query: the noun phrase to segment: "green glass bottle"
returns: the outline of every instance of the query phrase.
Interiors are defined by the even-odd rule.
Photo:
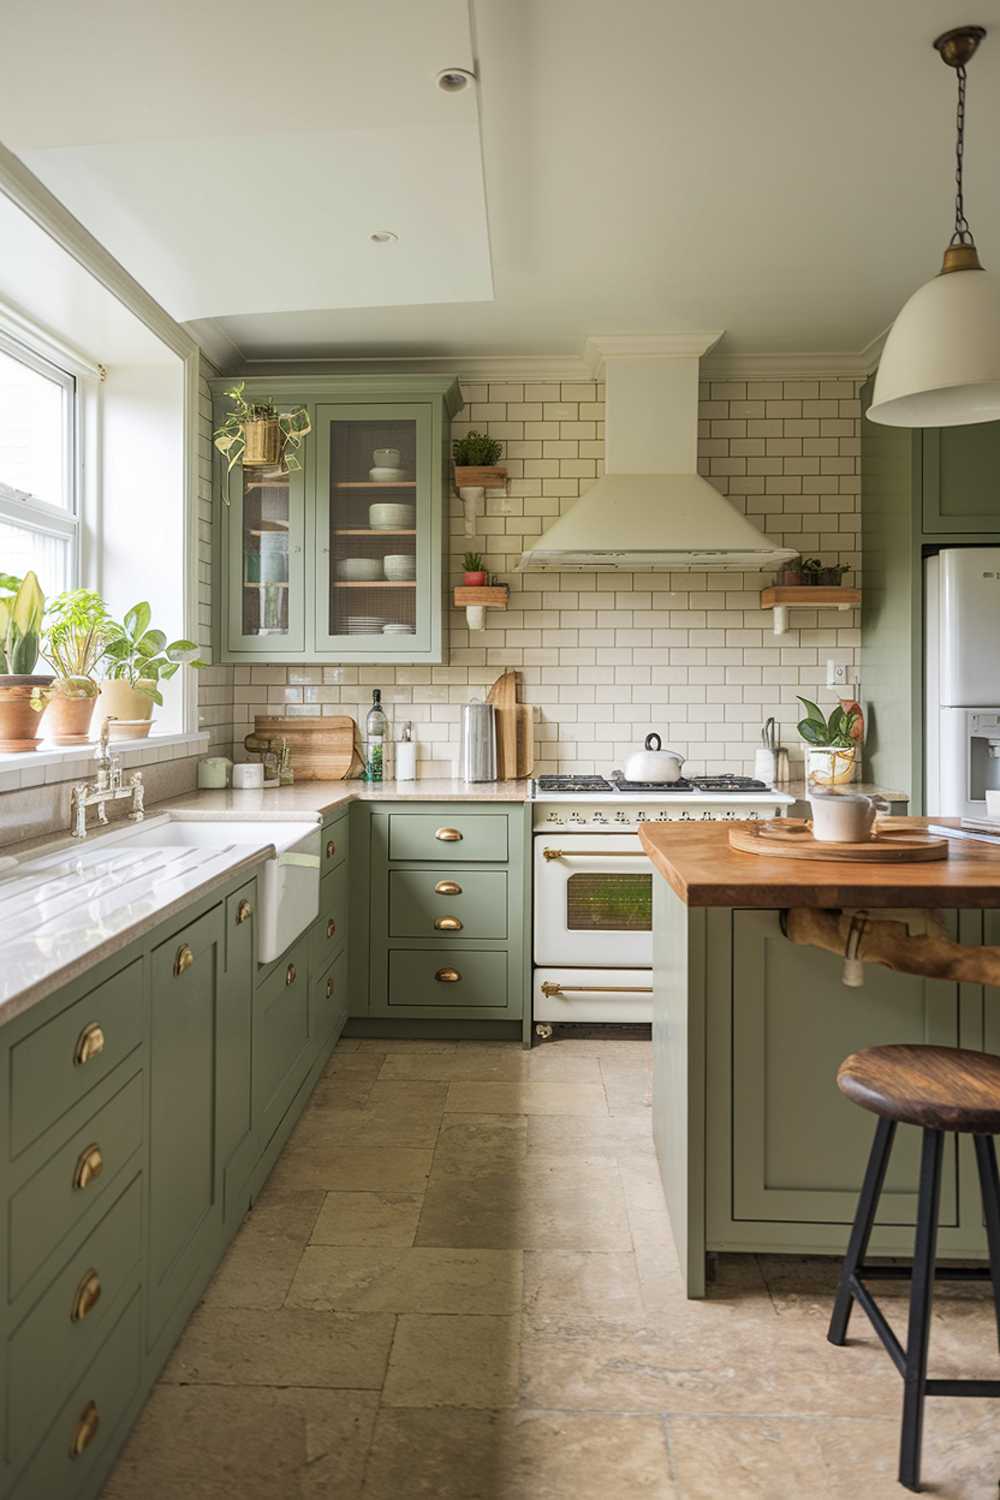
[[[384,775],[384,755],[388,732],[388,722],[384,711],[381,706],[381,690],[374,689],[372,695],[372,706],[367,715],[365,737],[365,779],[370,782],[382,783]]]

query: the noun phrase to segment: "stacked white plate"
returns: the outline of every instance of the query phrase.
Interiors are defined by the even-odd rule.
[[[379,580],[383,577],[381,559],[359,557],[339,559],[336,564],[336,573],[338,578],[345,581],[368,582]]]
[[[416,569],[416,556],[412,554],[396,554],[386,555],[383,560],[385,580],[393,581],[409,581],[415,579]]]
[[[415,524],[415,506],[411,504],[389,503],[376,503],[369,508],[369,524],[373,530],[393,530],[412,529]]]
[[[353,615],[347,617],[347,634],[374,635],[381,633],[383,628],[383,620],[381,616]]]
[[[387,623],[382,626],[382,635],[410,635],[415,633],[415,628],[413,625],[401,623]]]
[[[377,483],[388,483],[405,481],[408,477],[407,471],[401,468],[394,468],[377,466],[370,469],[369,476],[371,480]]]

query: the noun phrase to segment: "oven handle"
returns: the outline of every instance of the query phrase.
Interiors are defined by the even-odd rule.
[[[547,997],[557,996],[564,993],[645,994],[652,994],[654,989],[650,986],[617,986],[571,985],[548,981],[544,981],[540,986],[542,994]]]
[[[586,849],[574,849],[570,850],[543,848],[542,853],[543,858],[547,861],[571,857],[601,858],[616,857],[642,858],[649,859],[641,848],[636,850]]]

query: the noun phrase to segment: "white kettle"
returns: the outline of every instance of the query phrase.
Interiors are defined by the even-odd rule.
[[[654,732],[647,735],[644,742],[644,749],[629,756],[625,764],[625,777],[628,782],[668,784],[679,781],[685,758],[675,751],[662,749],[662,741],[660,735]]]

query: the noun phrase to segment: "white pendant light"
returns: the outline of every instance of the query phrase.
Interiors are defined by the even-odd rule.
[[[933,42],[945,63],[956,70],[958,85],[955,228],[939,275],[916,291],[900,311],[886,341],[876,377],[873,402],[866,415],[875,423],[908,428],[950,426],[1000,420],[1000,277],[982,269],[964,210],[963,178],[966,66],[986,33],[983,27],[967,26],[943,34]]]

